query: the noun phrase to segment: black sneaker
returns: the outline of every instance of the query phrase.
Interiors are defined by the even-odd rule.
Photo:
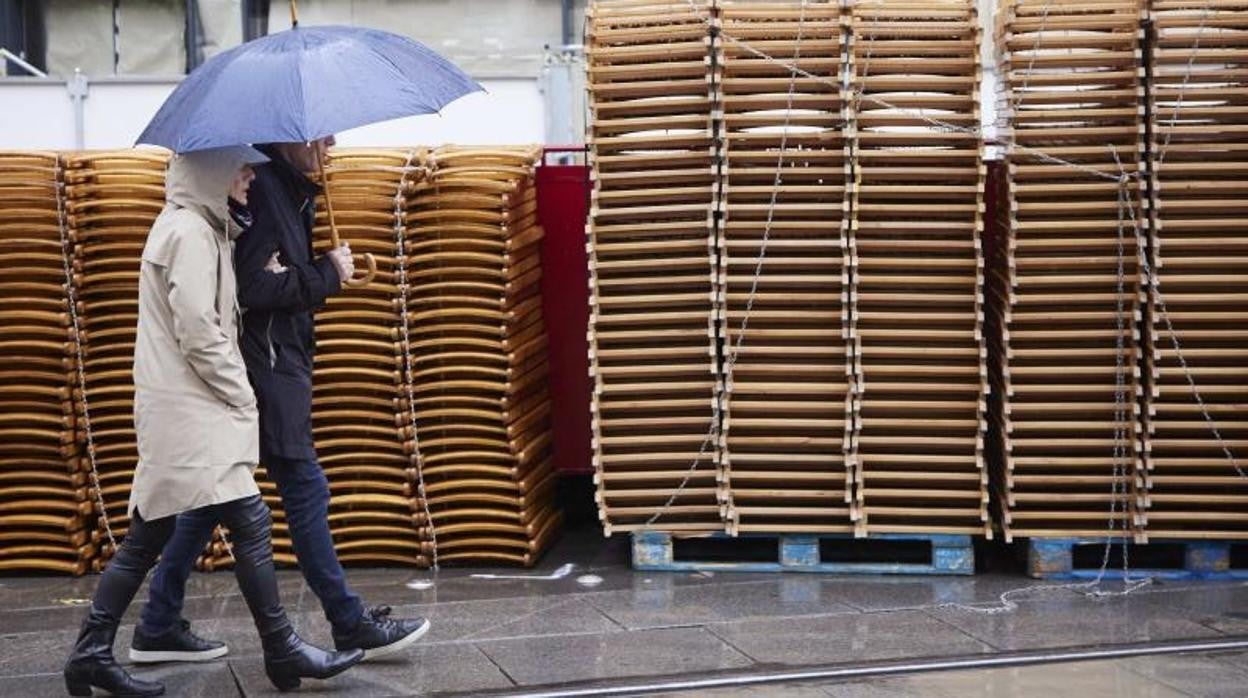
[[[135,663],[184,662],[198,662],[209,661],[226,655],[229,651],[225,643],[201,638],[190,630],[190,622],[181,618],[174,628],[162,635],[153,637],[146,634],[136,626],[129,653],[130,660]]]
[[[411,619],[390,619],[390,606],[378,606],[367,611],[353,632],[343,634],[334,630],[333,637],[336,648],[340,651],[355,649],[365,650],[365,661],[381,658],[398,652],[413,644],[427,633],[431,625],[427,619],[419,617]]]

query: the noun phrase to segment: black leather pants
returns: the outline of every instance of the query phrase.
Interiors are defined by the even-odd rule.
[[[207,507],[229,530],[235,563],[234,570],[240,588],[262,638],[276,635],[285,636],[292,627],[280,602],[272,554],[271,532],[272,522],[270,511],[259,495]],[[95,592],[92,612],[95,622],[118,623],[166,544],[174,533],[176,517],[171,516],[147,522],[136,512],[127,535],[117,553],[105,570]]]

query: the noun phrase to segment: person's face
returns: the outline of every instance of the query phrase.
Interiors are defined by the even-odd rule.
[[[336,139],[333,135],[307,143],[286,143],[281,146],[282,155],[288,162],[304,172],[315,172],[318,168],[318,157],[323,158],[327,155],[328,149],[336,144]]]
[[[248,203],[248,191],[251,183],[255,177],[255,173],[251,166],[245,164],[235,175],[231,183],[229,194],[230,198],[234,199],[237,203],[245,205]]]
[[[326,137],[313,142],[310,146],[312,153],[312,162],[314,169],[318,156],[323,160],[328,155],[328,150],[336,144],[336,138],[332,135]]]

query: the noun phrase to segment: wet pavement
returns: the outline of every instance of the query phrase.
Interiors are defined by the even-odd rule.
[[[1177,640],[1213,639],[1248,635],[1248,621],[1232,614],[1248,610],[1248,582],[1160,582],[1127,596],[1089,598],[1082,589],[1058,588],[1014,574],[985,574],[972,577],[835,577],[822,575],[634,572],[627,566],[627,538],[608,540],[588,532],[565,537],[535,570],[445,569],[441,571],[350,569],[348,578],[367,602],[391,604],[396,615],[425,615],[434,626],[419,648],[402,657],[361,666],[328,683],[306,682],[301,693],[314,695],[405,696],[445,693],[480,695],[491,691],[560,684],[791,667]],[[1127,696],[1248,696],[1248,653],[1154,657],[974,671],[958,671],[847,682],[703,690],[695,695],[894,696],[1036,696],[1053,694]],[[97,578],[5,577],[0,578],[0,696],[63,696],[59,673]],[[170,665],[139,669],[139,676],[165,681],[171,695],[204,697],[277,695],[263,674],[259,643],[231,574],[193,574],[185,613],[200,634],[229,642],[232,652],[226,659],[196,666]],[[283,600],[302,636],[329,646],[329,630],[317,602],[296,571],[281,572]],[[568,561],[577,566],[560,579],[477,579],[471,574],[550,575]],[[125,657],[138,607],[134,604],[117,638],[117,655]],[[1004,613],[998,600],[1003,592],[1027,586],[1032,592],[1011,595],[1018,608]],[[595,587],[577,580],[588,573],[603,578]]]

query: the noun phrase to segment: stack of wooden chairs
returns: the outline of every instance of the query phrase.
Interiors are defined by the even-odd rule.
[[[92,537],[95,516],[87,462],[75,441],[76,418],[71,397],[77,382],[77,343],[66,292],[66,265],[68,249],[63,206],[62,160],[56,153],[4,151],[0,153],[0,363],[0,536],[0,570],[36,570],[75,574],[84,574],[96,550]]]
[[[410,364],[403,367],[408,411],[405,430],[415,484],[423,489],[439,562],[497,562],[532,565],[552,539],[562,520],[553,499],[556,478],[552,457],[551,408],[548,386],[547,339],[542,313],[540,243],[544,234],[538,223],[534,171],[542,156],[539,148],[464,148],[447,146],[432,151],[425,160],[427,175],[415,184],[407,202],[403,307],[407,315]]]
[[[338,232],[356,254],[373,254],[379,271],[371,284],[334,295],[316,315],[317,346],[312,413],[314,440],[331,489],[329,522],[338,556],[346,564],[428,567],[435,562],[533,565],[553,540],[563,519],[556,507],[545,325],[541,314],[541,228],[537,222],[534,170],[540,160],[540,148],[444,148],[435,149],[336,149],[327,160],[326,173]],[[274,514],[275,559],[284,564],[297,563],[279,495],[263,466],[257,471],[263,493]],[[330,247],[329,211],[323,196],[318,202],[314,250],[321,255]],[[227,539],[217,538],[199,564],[212,570],[231,564]]]
[[[168,155],[162,151],[126,150],[68,155],[65,175],[67,218],[73,241],[73,280],[77,292],[86,385],[74,391],[80,418],[89,409],[89,420],[79,419],[79,443],[86,445],[88,428],[94,447],[104,510],[93,536],[102,553],[94,562],[99,570],[115,552],[106,538],[110,529],[118,544],[130,526],[127,511],[130,488],[138,457],[133,417],[134,386],[132,372],[138,312],[139,262],[148,232],[165,204],[164,181]]]
[[[727,520],[727,487],[720,454],[718,401],[720,394],[715,322],[718,289],[714,213],[719,202],[717,84],[711,60],[717,48],[708,26],[715,8],[713,1],[602,0],[589,7],[587,21],[587,80],[592,111],[588,137],[593,183],[588,239],[591,278],[590,362],[593,379],[593,443],[597,500],[605,532],[639,530],[657,516],[660,529],[687,532],[723,531]]]
[[[723,396],[723,433],[721,443],[731,532],[852,533],[852,344],[849,339],[849,284],[848,229],[849,177],[845,95],[841,89],[845,27],[838,2],[723,2],[719,3],[719,26],[728,38],[718,41],[716,64],[723,118],[720,156],[723,192],[719,206],[719,333],[724,354],[737,356]],[[803,76],[746,49],[742,41],[817,77]],[[764,245],[766,257],[755,282]],[[742,342],[742,322],[749,315]]]
[[[329,523],[340,559],[346,564],[428,566],[438,562],[534,565],[559,531],[545,327],[542,311],[540,250],[544,232],[538,223],[535,175],[540,147],[405,149],[342,149],[329,154],[325,179],[333,197],[336,228],[357,254],[373,254],[378,272],[371,284],[334,295],[316,315],[317,340],[312,418],[314,438],[331,490]],[[0,522],[0,569],[40,569],[78,574],[103,567],[128,530],[127,504],[137,459],[132,374],[141,254],[149,229],[163,207],[167,152],[128,150],[84,154],[0,152],[0,253],[10,260],[9,273],[0,273],[0,355],[10,359],[12,377],[0,397],[10,416],[0,421]],[[298,563],[277,490],[261,463],[256,475],[274,515],[275,560],[284,564]],[[227,531],[219,527],[197,566],[211,571],[233,564]],[[330,248],[329,211],[323,196],[318,202],[314,247],[320,255]],[[81,347],[84,371],[80,386],[76,358]],[[68,302],[76,296],[77,333]],[[93,486],[91,462],[98,467],[98,489]]]
[[[725,0],[697,4],[603,0],[590,7],[586,43],[592,120],[589,139],[594,185],[588,235],[591,260],[591,370],[595,378],[594,431],[598,501],[606,532],[652,529],[672,533],[794,533],[874,535],[991,534],[985,441],[988,380],[984,327],[983,193],[986,173],[979,135],[980,31],[973,1],[864,0],[853,3]],[[708,320],[717,340],[708,347],[702,331]],[[716,247],[704,255],[708,227]]]
[[[1191,0],[1155,0],[1151,3],[1150,86],[1151,265],[1156,274],[1150,283],[1147,370],[1151,385],[1146,411],[1147,443],[1145,481],[1148,493],[1144,527],[1148,538],[1246,538],[1248,529],[1248,423],[1243,411],[1248,393],[1248,2],[1210,3]],[[1206,420],[1205,411],[1217,426],[1218,439]],[[1195,383],[1204,407],[1199,404],[1188,378]]]
[[[1003,329],[1002,368],[997,382],[1004,403],[996,418],[1003,441],[1003,471],[998,484],[1005,538],[1103,536],[1111,527],[1129,538],[1137,535],[1143,496],[1139,475],[1143,458],[1140,365],[1143,324],[1145,191],[1140,176],[1145,158],[1145,124],[1143,112],[1142,0],[1116,0],[1089,5],[1031,0],[1006,0],[999,8],[998,35],[1013,144],[1009,155],[1010,233],[994,280],[995,298]]]
[[[332,296],[316,315],[317,350],[315,355],[312,408],[313,437],[330,489],[329,524],[339,558],[344,564],[430,566],[431,538],[410,470],[414,461],[406,440],[411,424],[402,383],[404,343],[400,333],[402,237],[406,219],[405,202],[414,182],[421,178],[424,149],[340,149],[329,153],[325,172],[333,202],[337,229],[356,254],[373,254],[378,270],[373,283],[361,288],[347,288]],[[274,516],[273,543],[277,563],[297,565],[292,538],[276,485],[262,462],[256,473],[262,493]],[[324,254],[331,245],[328,210],[323,196],[319,198],[314,233],[314,253]],[[199,564],[206,569],[226,568],[232,561],[227,541],[218,537]]]
[[[991,534],[988,510],[988,470],[984,454],[988,384],[984,338],[984,264],[981,248],[985,170],[980,136],[980,28],[973,0],[859,0],[850,8],[854,177],[850,242],[853,267],[853,333],[857,390],[853,439],[857,485],[858,529],[861,534]]]
[[[429,566],[431,549],[426,520],[409,472],[412,460],[404,441],[411,426],[399,404],[403,401],[403,342],[399,333],[400,267],[404,261],[399,250],[406,218],[403,203],[412,183],[421,178],[421,150],[336,150],[327,161],[327,177],[339,233],[356,254],[371,253],[377,261],[377,274],[370,286],[343,289],[316,314],[317,351],[314,370],[313,433],[320,461],[330,484],[330,524],[339,558],[345,563]],[[323,196],[318,200],[316,254],[327,252],[330,244],[328,213]]]

